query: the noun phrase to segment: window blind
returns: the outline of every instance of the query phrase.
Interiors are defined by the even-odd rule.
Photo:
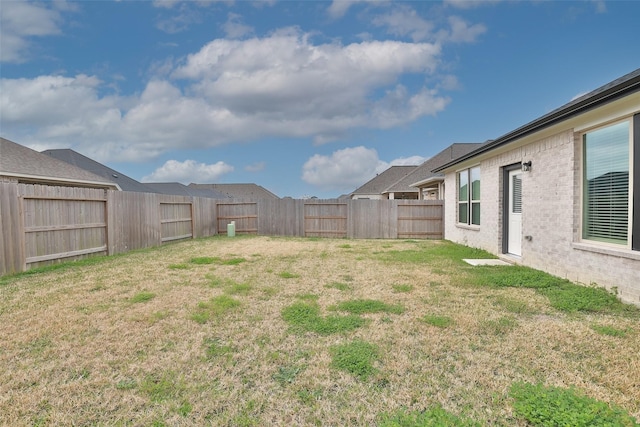
[[[624,244],[628,242],[629,211],[629,122],[623,122],[585,134],[583,138],[584,150],[584,207],[583,238]]]

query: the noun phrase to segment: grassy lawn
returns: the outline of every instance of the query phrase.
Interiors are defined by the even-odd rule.
[[[460,259],[490,257],[485,253],[446,242],[365,240],[304,239],[237,236],[184,242],[116,257],[95,259],[0,279],[0,425],[118,425],[163,426],[374,425],[383,426],[496,425],[501,426],[562,425],[599,425],[598,420],[613,420],[610,425],[633,426],[640,415],[640,311],[597,289],[580,287],[542,273],[519,267],[470,267]]]

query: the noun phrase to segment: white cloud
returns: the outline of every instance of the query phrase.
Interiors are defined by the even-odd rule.
[[[388,162],[379,159],[377,151],[363,146],[336,150],[329,156],[317,154],[308,159],[303,166],[302,179],[309,184],[314,186],[323,191],[351,191],[359,187],[380,173],[392,166],[404,165],[409,166],[413,165],[417,166],[423,163],[427,158],[417,155],[408,157],[398,158]]]
[[[326,156],[317,154],[308,159],[303,166],[302,180],[324,191],[336,190],[341,191],[349,191],[356,188],[387,168],[387,164],[379,160],[377,150],[359,146],[352,148],[347,148],[335,151],[332,155]]]
[[[0,79],[0,107],[3,133],[26,145],[49,145],[73,147],[99,161],[139,161],[151,159],[171,149],[212,147],[231,142],[244,142],[267,137],[292,138],[308,138],[320,143],[340,139],[356,129],[381,129],[399,126],[443,110],[449,101],[435,89],[424,86],[411,88],[398,83],[407,74],[423,75],[437,72],[441,47],[428,43],[405,43],[397,41],[368,41],[346,45],[337,43],[313,44],[309,36],[296,29],[284,29],[267,37],[244,40],[214,40],[187,58],[177,68],[170,59],[156,67],[163,74],[148,82],[142,93],[129,96],[101,95],[108,85],[93,76],[42,76],[31,79]]]
[[[389,164],[389,166],[413,166],[413,165],[417,166],[422,164],[427,158],[417,155],[408,157],[393,159]]]
[[[384,0],[333,0],[331,4],[327,10],[328,14],[333,18],[340,18],[344,16],[350,7],[358,3],[382,3]]]
[[[487,31],[486,27],[482,24],[478,24],[470,25],[460,17],[452,16],[447,19],[450,25],[450,31],[442,33],[444,40],[447,41],[457,43],[470,43],[475,42],[478,37],[479,36]]]
[[[222,27],[226,34],[228,38],[237,39],[253,33],[255,31],[252,27],[242,23],[242,18],[240,15],[233,13],[229,13],[227,21],[224,23]]]
[[[149,175],[142,178],[142,182],[180,182],[184,184],[192,182],[217,182],[223,175],[233,171],[234,167],[221,161],[214,164],[209,164],[199,163],[193,160],[186,160],[182,162],[174,160],[168,160],[164,165],[157,169]]]
[[[395,83],[400,76],[410,73],[423,74],[435,71],[441,48],[430,43],[405,43],[394,41],[368,41],[344,46],[337,44],[312,45],[307,34],[301,34],[297,29],[287,29],[265,38],[257,38],[241,41],[216,40],[206,45],[197,53],[189,56],[186,62],[174,72],[173,77],[195,80],[191,91],[202,95],[210,104],[223,106],[233,112],[254,115],[256,120],[263,121],[269,134],[284,132],[292,136],[314,135],[319,140],[330,140],[351,128],[362,126],[383,128],[414,120],[418,115],[401,118],[392,114],[392,121],[388,123],[380,112],[380,99],[372,99],[372,93]],[[431,110],[420,113],[414,107],[413,112],[419,115],[434,114],[443,108],[442,98],[431,92],[434,103]],[[422,90],[416,94],[405,93],[403,108],[408,108],[413,95],[422,96],[426,93]]]
[[[604,0],[592,0],[595,5],[597,14],[598,13],[605,13],[607,12],[607,8],[606,3]]]
[[[415,10],[407,6],[400,6],[387,13],[377,16],[372,20],[372,24],[382,27],[386,27],[388,32],[393,35],[400,36],[409,36],[415,41],[421,41],[428,40],[432,35],[434,24],[420,17]]]
[[[67,11],[75,9],[65,2],[53,3],[49,5],[32,3],[24,1],[3,1],[0,16],[0,38],[1,42],[0,55],[0,61],[4,62],[21,63],[29,60],[31,44],[30,38],[41,37],[61,34],[60,26],[63,21],[59,10]]]
[[[158,20],[156,24],[156,28],[169,34],[175,34],[187,30],[191,25],[200,23],[202,18],[199,12],[188,5],[184,4],[179,7],[180,11],[178,13],[167,18]],[[171,7],[174,5],[168,6],[163,5],[167,2],[162,2],[162,6],[158,7]]]
[[[455,8],[462,9],[470,9],[484,6],[489,5],[493,5],[505,0],[444,0],[444,4]]]

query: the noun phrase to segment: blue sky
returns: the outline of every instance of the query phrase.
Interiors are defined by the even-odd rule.
[[[217,183],[255,182],[281,196],[331,198],[355,189],[392,164],[419,164],[453,143],[492,140],[640,66],[640,1],[424,1],[398,2],[372,1],[73,1],[33,2],[1,0],[0,5],[0,135],[34,149],[71,148],[141,181]]]

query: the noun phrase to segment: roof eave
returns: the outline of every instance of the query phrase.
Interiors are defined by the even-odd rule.
[[[41,183],[58,184],[67,186],[71,185],[76,186],[98,188],[113,189],[121,191],[119,185],[115,183],[85,180],[78,180],[62,178],[23,174],[19,174],[7,172],[1,172],[0,175],[14,178],[18,180],[34,183]]]
[[[439,182],[444,181],[444,176],[440,175],[442,176],[434,176],[417,182],[410,185],[412,187],[418,187],[427,184],[435,182]]]
[[[493,141],[486,144],[475,150],[433,170],[433,172],[441,172],[451,167],[484,153],[507,144],[531,134],[585,112],[601,106],[635,92],[640,91],[640,75],[637,76],[613,86],[575,103],[570,103],[564,108],[560,108],[549,113],[531,122],[512,131]]]

